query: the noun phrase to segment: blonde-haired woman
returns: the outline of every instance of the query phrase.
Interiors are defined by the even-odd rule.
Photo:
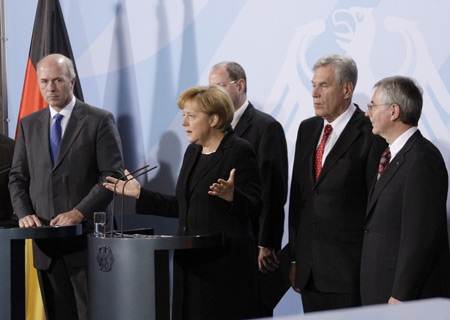
[[[138,213],[150,214],[178,218],[180,224],[176,235],[188,235],[224,233],[226,238],[225,246],[216,248],[176,251],[174,257],[173,319],[192,319],[197,320],[208,319],[243,319],[258,317],[257,294],[257,262],[254,239],[251,228],[251,218],[259,214],[262,204],[260,193],[260,185],[256,155],[248,142],[236,136],[230,127],[234,112],[231,100],[227,93],[218,86],[210,87],[195,87],[185,90],[178,99],[178,106],[184,113],[182,124],[185,129],[190,144],[186,150],[176,189],[176,196],[169,196],[141,188],[136,179],[126,184],[125,194],[137,198],[136,209]],[[116,178],[107,178],[112,183],[105,183],[106,188],[113,191]],[[122,181],[116,190],[122,190]]]

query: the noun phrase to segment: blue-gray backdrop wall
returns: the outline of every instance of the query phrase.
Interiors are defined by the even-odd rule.
[[[74,54],[85,99],[89,103],[113,112],[123,141],[126,168],[132,169],[146,163],[160,166],[142,181],[146,186],[172,194],[187,141],[181,124],[181,113],[176,104],[179,94],[188,87],[208,83],[208,74],[213,64],[225,60],[238,61],[246,69],[248,80],[248,96],[254,105],[278,119],[283,126],[288,140],[290,165],[292,166],[296,133],[299,123],[306,118],[314,115],[311,94],[312,65],[323,54],[334,52],[351,55],[356,61],[359,69],[359,79],[353,99],[365,110],[372,95],[372,86],[378,79],[397,74],[415,77],[424,89],[424,108],[419,127],[423,134],[439,147],[448,164],[450,160],[450,41],[446,38],[450,27],[450,2],[443,0],[420,1],[416,0],[327,0],[317,1],[295,0],[168,0],[96,0],[92,1],[60,0]],[[9,134],[14,138],[37,0],[6,0],[8,101],[10,123]],[[291,290],[277,307],[275,315],[302,313],[300,297]],[[177,222],[167,224],[160,220],[153,220],[156,231],[162,233],[171,232]]]

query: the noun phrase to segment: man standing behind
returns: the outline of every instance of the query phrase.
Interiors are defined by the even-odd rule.
[[[113,117],[109,112],[88,105],[76,99],[72,93],[76,77],[72,61],[63,55],[53,54],[42,59],[37,66],[37,76],[42,96],[49,106],[22,119],[19,127],[9,185],[13,207],[19,219],[19,227],[26,228],[45,225],[62,226],[83,223],[83,236],[61,239],[37,240],[33,242],[34,265],[38,273],[47,319],[87,319],[87,239],[86,234],[93,231],[93,212],[104,210],[111,200],[111,194],[102,185],[105,177],[111,175],[120,176],[122,171],[121,142]]]
[[[421,113],[423,101],[421,89],[409,78],[398,76],[382,79],[374,85],[376,89],[366,114],[371,120],[373,127],[373,133],[381,136],[389,143],[389,147],[382,155],[378,172],[378,180],[372,188],[372,194],[368,204],[361,267],[361,292],[362,304],[395,303],[402,301],[443,296],[450,297],[450,259],[448,239],[446,207],[448,184],[448,176],[445,164],[440,152],[432,143],[423,137],[417,127]]]
[[[235,112],[232,126],[238,136],[249,141],[257,155],[262,187],[263,208],[261,214],[252,222],[255,239],[259,248],[258,260],[259,270],[264,273],[276,270],[279,264],[276,253],[281,247],[284,225],[284,207],[287,197],[288,164],[287,155],[287,145],[283,129],[279,122],[269,115],[256,109],[247,99],[247,81],[244,69],[237,62],[222,62],[214,66],[209,76],[209,85],[219,85],[228,92],[234,105]],[[264,307],[263,316],[272,316],[272,309]]]
[[[386,145],[371,132],[372,126],[358,106],[352,104],[352,97],[357,80],[357,66],[352,58],[332,53],[321,58],[314,64],[313,89],[312,94],[316,116],[303,121],[300,125],[297,138],[290,197],[289,231],[291,252],[291,282],[294,289],[301,294],[304,312],[310,312],[356,306],[360,305],[359,286],[359,272],[363,234],[363,226],[367,201],[368,189],[374,176],[379,158]]]

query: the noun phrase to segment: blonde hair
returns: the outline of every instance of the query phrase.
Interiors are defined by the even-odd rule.
[[[178,100],[178,106],[182,111],[187,103],[191,105],[196,111],[205,113],[211,115],[216,114],[219,118],[215,128],[225,133],[231,126],[234,115],[234,107],[231,99],[226,91],[218,86],[208,86],[210,87],[201,86],[195,87],[189,88],[182,92]]]

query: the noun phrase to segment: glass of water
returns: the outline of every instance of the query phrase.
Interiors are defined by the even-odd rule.
[[[94,223],[95,229],[94,234],[99,237],[104,237],[105,235],[106,214],[105,212],[95,212],[94,215]]]

